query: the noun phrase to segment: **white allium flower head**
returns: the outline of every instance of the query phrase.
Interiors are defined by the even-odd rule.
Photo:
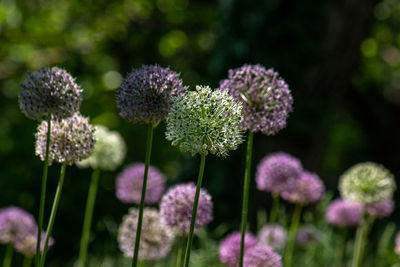
[[[90,157],[81,161],[77,163],[78,166],[84,168],[90,167],[94,169],[98,168],[102,170],[107,170],[112,171],[119,167],[122,163],[125,157],[126,153],[126,145],[124,140],[118,132],[114,131],[110,131],[107,127],[100,125],[95,125],[94,128],[95,128],[94,137],[96,141],[93,152]]]
[[[189,152],[193,155],[198,154],[215,154],[219,156],[227,156],[229,150],[235,150],[243,141],[243,130],[241,126],[242,117],[242,105],[234,100],[226,91],[213,90],[208,86],[196,86],[196,91],[187,91],[185,95],[173,97],[171,110],[167,119],[167,125],[166,138],[172,142],[172,145],[178,146],[182,152]]]

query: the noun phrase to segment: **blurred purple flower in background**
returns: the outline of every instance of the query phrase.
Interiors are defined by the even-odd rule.
[[[360,223],[362,216],[362,204],[348,201],[340,199],[335,199],[337,200],[332,201],[328,207],[325,215],[326,219],[330,224],[341,227],[352,226],[356,226]]]
[[[300,245],[301,246],[305,246],[312,242],[320,241],[322,233],[314,226],[310,224],[309,225],[305,225],[299,228],[296,234],[296,238],[295,240],[296,244]]]
[[[32,229],[36,229],[36,223],[33,216],[24,210],[18,207],[10,206],[12,207],[5,208],[0,210],[0,243],[6,244],[10,243],[14,243],[16,240],[25,238],[25,236],[32,232]]]
[[[299,179],[295,180],[294,184],[290,186],[289,185],[286,191],[282,192],[281,197],[286,200],[290,202],[304,205],[311,204],[318,202],[322,197],[324,193],[324,187],[323,183],[320,179],[317,174],[304,171],[301,175]]]
[[[380,217],[380,218],[389,216],[393,211],[394,209],[394,201],[391,199],[390,199],[380,202],[368,204],[366,204],[366,213],[371,216]]]
[[[28,234],[21,238],[18,238],[14,244],[14,248],[23,255],[28,258],[32,258],[34,257],[36,252],[37,238],[37,227],[36,229],[29,232]],[[46,233],[47,232],[43,231],[41,237],[41,252],[42,250],[43,252]],[[51,236],[49,239],[48,245],[48,249],[54,245],[54,240]]]
[[[221,262],[226,264],[232,267],[236,267],[239,262],[240,245],[241,239],[241,232],[233,232],[223,239],[221,241],[219,245],[219,257]],[[244,249],[245,251],[257,244],[257,240],[250,232],[245,233]]]
[[[287,238],[287,233],[285,229],[279,225],[277,224],[268,224],[264,226],[263,226],[259,232],[257,237],[260,244],[267,245],[270,247],[275,250],[283,249],[285,246]]]
[[[254,246],[245,251],[244,258],[244,267],[282,267],[282,260],[281,256],[272,250],[269,246],[256,244],[258,245]]]

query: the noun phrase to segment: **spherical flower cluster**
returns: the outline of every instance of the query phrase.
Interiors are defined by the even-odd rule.
[[[304,205],[316,203],[320,200],[324,193],[324,187],[323,183],[316,174],[304,171],[301,175],[300,178],[296,180],[294,184],[281,194],[282,198],[283,198],[293,203],[303,204]]]
[[[143,185],[144,172],[145,168],[145,164],[141,163],[136,163],[128,166],[120,173],[116,181],[116,195],[118,199],[124,203],[134,203],[139,204],[141,200],[141,196]],[[145,199],[145,203],[149,204],[153,204],[157,203],[160,199],[165,189],[165,176],[156,168],[152,166],[149,166],[148,173],[146,191]]]
[[[330,224],[341,227],[352,226],[357,226],[360,222],[362,218],[362,208],[363,210],[362,204],[358,203],[351,202],[341,199],[337,199],[332,202],[328,207],[325,215],[326,219]]]
[[[0,243],[6,244],[8,243],[12,243],[16,242],[16,240],[24,238],[28,234],[34,229],[35,229],[36,225],[35,221],[32,215],[22,209],[17,207],[11,206],[12,207],[5,208],[0,210]]]
[[[148,260],[156,260],[164,258],[170,251],[175,237],[169,227],[164,224],[160,218],[160,214],[156,209],[150,208],[145,208],[143,213],[142,230],[140,240],[139,255],[139,259]],[[127,215],[124,216],[118,232],[118,240],[120,248],[126,257],[133,257],[136,235],[137,225],[139,213],[137,209],[132,208]]]
[[[112,171],[119,167],[122,163],[126,154],[126,146],[125,142],[119,133],[115,131],[110,131],[106,126],[97,125],[93,128],[95,128],[94,137],[96,141],[93,151],[90,157],[83,160],[77,163],[78,166],[83,168],[90,167],[94,169],[108,170]]]
[[[163,68],[157,65],[145,65],[138,69],[134,69],[123,81],[117,94],[117,106],[119,109],[119,115],[125,119],[137,123],[151,123],[156,124],[167,118],[171,104],[171,96],[174,96],[182,94],[186,88],[183,84],[179,74],[167,68]]]
[[[257,188],[262,191],[270,192],[274,194],[278,194],[288,189],[288,187],[294,183],[301,175],[303,171],[303,168],[300,160],[286,153],[282,152],[278,152],[265,156],[261,161],[257,167],[256,178]]]
[[[222,156],[226,156],[229,150],[234,150],[243,141],[242,134],[242,129],[240,125],[242,118],[241,110],[242,106],[226,93],[218,90],[213,91],[207,86],[196,86],[196,91],[187,92],[185,96],[175,97],[172,100],[172,104],[171,111],[167,120],[167,125],[166,138],[172,142],[172,145],[176,145],[184,152],[189,152],[193,155],[198,153],[201,154],[216,154]]]
[[[228,91],[230,95],[243,104],[243,109],[244,119],[242,123],[245,129],[254,132],[261,132],[267,135],[274,135],[281,130],[286,127],[286,121],[290,112],[292,111],[293,99],[287,84],[273,69],[266,70],[262,65],[245,65],[237,69],[229,70],[228,79],[220,81],[220,89],[224,91]]]
[[[246,251],[244,257],[244,266],[247,267],[282,267],[282,261],[281,256],[272,250],[269,246],[261,245],[257,244]]]
[[[36,231],[32,231],[29,233],[23,238],[17,239],[15,243],[14,242],[14,247],[19,253],[23,254],[26,258],[31,258],[35,255],[36,251],[37,239],[37,228]],[[41,240],[41,251],[45,250],[44,249],[44,246],[46,233],[42,231]],[[50,236],[48,243],[48,249],[54,245],[54,239]]]
[[[177,185],[169,189],[166,194],[162,198],[160,204],[160,212],[162,217],[166,224],[170,226],[176,233],[181,235],[189,233],[196,188],[195,183],[186,183]],[[211,222],[213,218],[213,204],[210,196],[206,189],[201,189],[200,192],[197,213],[195,224],[195,231]]]
[[[400,232],[398,232],[395,239],[395,253],[400,256]]]
[[[79,110],[82,89],[76,84],[75,80],[66,70],[56,67],[49,68],[44,67],[35,72],[29,73],[27,78],[22,84],[22,89],[19,95],[19,102],[22,112],[28,117],[35,120],[47,120],[49,119],[58,120],[69,117]]]
[[[372,203],[380,202],[391,198],[396,187],[393,174],[383,166],[372,162],[358,163],[345,172],[340,178],[339,188],[342,198],[349,201],[365,203],[367,204]]]
[[[393,212],[394,208],[394,202],[391,198],[387,200],[381,202],[368,204],[366,206],[366,211],[368,215],[383,218],[381,217],[386,217],[390,215]]]
[[[277,250],[282,249],[285,247],[287,236],[286,230],[284,228],[277,224],[268,224],[261,228],[261,229],[259,233],[258,234],[258,242],[264,245],[267,245],[273,249]]]
[[[238,265],[239,261],[240,252],[241,234],[240,232],[233,232],[222,240],[221,241],[219,247],[219,258],[221,262],[226,264],[232,267],[236,267]],[[244,239],[244,251],[246,251],[257,244],[257,240],[252,234],[247,232]]]
[[[295,241],[296,243],[297,244],[301,246],[305,246],[310,243],[313,242],[322,240],[321,239],[321,232],[312,225],[305,225],[301,227],[300,227],[297,232]]]
[[[65,163],[70,165],[74,163],[82,160],[90,156],[95,144],[95,140],[93,136],[94,131],[87,118],[84,117],[77,112],[73,116],[59,121],[51,121],[51,132],[49,156],[49,165],[54,161],[61,163]],[[42,121],[38,128],[36,136],[36,155],[39,155],[42,160],[45,161],[46,152],[47,130],[48,126],[47,121]]]

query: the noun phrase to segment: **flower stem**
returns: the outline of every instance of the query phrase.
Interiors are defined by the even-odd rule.
[[[355,246],[354,249],[352,262],[351,267],[360,267],[362,264],[362,260],[365,246],[365,242],[366,238],[367,238],[369,225],[372,223],[372,219],[371,221],[369,217],[368,219],[363,212],[363,217],[360,224],[357,229],[356,236]]]
[[[45,203],[46,189],[47,183],[49,155],[51,134],[51,120],[50,118],[47,122],[48,126],[47,130],[46,149],[45,159],[43,168],[41,189],[40,202],[38,221],[38,227],[37,242],[36,247],[35,262],[35,266],[37,267],[39,266],[40,254],[41,234],[42,236],[43,225],[44,209]]]
[[[179,238],[178,245],[177,255],[176,262],[176,267],[181,267],[182,263],[182,257],[183,251],[185,244],[185,236],[183,235]]]
[[[137,267],[139,252],[140,240],[143,216],[143,212],[144,208],[146,191],[147,183],[148,170],[149,168],[151,155],[152,145],[154,127],[152,123],[149,124],[148,132],[146,148],[145,165],[144,175],[141,196],[141,200],[139,208],[139,213],[137,227],[135,243],[134,250],[134,254],[132,262],[132,267]]]
[[[270,224],[274,224],[276,221],[279,209],[280,199],[278,194],[273,194],[273,204],[270,216]]]
[[[346,228],[342,228],[341,230],[340,228],[340,233],[338,238],[339,240],[336,245],[336,249],[335,258],[336,263],[335,266],[338,267],[342,267],[343,265],[343,261],[346,248],[346,242],[348,229]]]
[[[12,262],[13,254],[13,245],[10,243],[9,243],[6,248],[5,256],[3,261],[3,265],[1,266],[6,267],[10,267]]]
[[[296,236],[300,221],[302,208],[302,204],[296,204],[295,210],[293,214],[292,221],[289,231],[289,234],[288,241],[285,253],[284,262],[284,266],[287,267],[291,267],[292,265],[293,259],[294,247]]]
[[[29,267],[31,266],[32,258],[28,257],[25,257],[23,263],[22,267]]]
[[[53,202],[53,204],[47,229],[46,233],[44,246],[42,254],[40,261],[40,267],[44,267],[47,252],[49,239],[51,235],[55,219],[56,214],[58,207],[61,194],[64,181],[65,174],[66,168],[66,163],[63,163],[61,167],[60,175],[58,184]]]
[[[253,133],[249,131],[247,144],[246,163],[244,179],[243,197],[242,208],[241,231],[240,255],[239,260],[239,267],[243,267],[243,262],[245,238],[245,234],[247,226],[248,201],[249,195],[250,182],[251,166],[252,157],[253,137]]]
[[[92,221],[93,214],[95,203],[96,195],[98,187],[100,173],[100,169],[94,169],[92,175],[87,200],[85,212],[81,240],[80,245],[80,249],[78,265],[80,267],[85,267],[86,263],[87,252],[90,234],[90,230]]]
[[[201,158],[200,168],[199,171],[197,185],[196,190],[193,207],[191,220],[190,229],[188,237],[185,255],[184,260],[184,267],[188,267],[189,266],[190,256],[192,246],[194,231],[196,217],[197,213],[197,209],[198,205],[201,186],[204,172],[206,155],[202,153]]]

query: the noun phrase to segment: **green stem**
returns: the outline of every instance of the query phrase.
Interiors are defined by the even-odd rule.
[[[31,266],[32,258],[28,257],[25,257],[23,263],[23,265],[21,266],[26,267],[30,267]]]
[[[335,254],[336,267],[342,267],[343,265],[343,261],[346,248],[347,232],[347,228],[341,228],[340,231],[340,235],[338,238],[339,240],[336,245],[336,256]]]
[[[185,243],[185,236],[181,236],[179,239],[178,246],[176,262],[176,267],[181,267],[182,263],[182,256]]]
[[[83,226],[81,240],[80,245],[80,249],[78,265],[80,267],[84,267],[86,264],[87,253],[90,234],[90,231],[92,220],[98,186],[100,174],[100,169],[93,170],[90,186],[87,199]]]
[[[50,118],[47,122],[48,126],[47,130],[46,149],[45,159],[43,168],[41,189],[40,202],[38,221],[38,231],[36,248],[35,261],[35,266],[37,267],[39,266],[40,254],[40,250],[41,238],[43,227],[44,209],[45,203],[46,189],[47,183],[49,155],[51,135],[51,120]]]
[[[292,221],[289,231],[289,234],[288,241],[285,253],[284,262],[284,266],[287,267],[292,267],[294,248],[296,236],[300,221],[302,208],[302,204],[296,204],[295,210],[293,214]]]
[[[195,222],[197,213],[197,209],[199,200],[199,196],[204,172],[206,155],[202,153],[201,158],[201,160],[197,183],[196,190],[193,207],[191,220],[190,229],[188,237],[185,255],[184,260],[184,267],[188,267],[189,266],[190,256],[193,240]]]
[[[241,239],[240,248],[239,263],[239,267],[242,267],[243,265],[244,248],[245,234],[247,227],[248,202],[250,185],[251,163],[252,159],[253,137],[253,133],[249,131],[247,145],[246,162],[244,179],[243,196],[242,210],[241,229]]]
[[[273,204],[270,216],[270,224],[274,224],[276,221],[279,209],[280,200],[279,198],[279,194],[273,194]]]
[[[148,132],[146,148],[145,165],[144,175],[141,196],[141,200],[139,208],[139,212],[138,219],[136,235],[134,250],[134,254],[132,262],[132,266],[135,267],[137,266],[139,253],[140,241],[141,232],[142,228],[143,212],[144,208],[146,191],[147,183],[148,170],[150,163],[153,135],[154,127],[152,123],[149,124]]]
[[[51,235],[55,219],[56,214],[58,207],[64,181],[65,174],[66,168],[66,163],[63,163],[61,167],[60,175],[59,180],[54,199],[49,221],[48,224],[46,233],[44,246],[42,254],[40,261],[40,267],[44,267],[48,246],[49,239]]]
[[[353,256],[351,267],[359,267],[361,266],[365,243],[365,238],[366,240],[368,229],[369,219],[367,219],[364,213],[363,211],[363,213],[362,219],[360,223],[360,224],[357,229],[355,242]]]
[[[5,256],[3,262],[3,267],[10,267],[12,262],[13,254],[13,245],[10,243],[9,243],[6,248]]]

